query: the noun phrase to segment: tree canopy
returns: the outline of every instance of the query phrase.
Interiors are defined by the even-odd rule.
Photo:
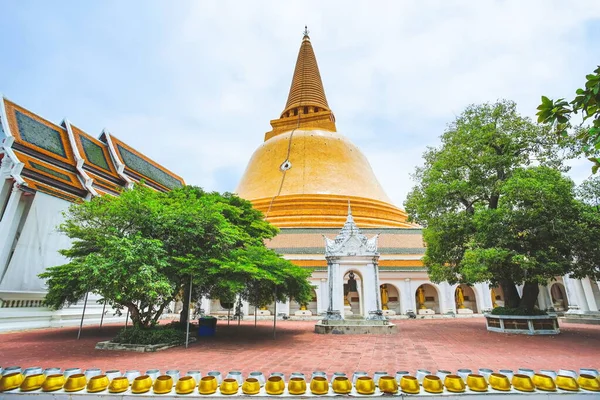
[[[533,309],[538,292],[538,285],[574,269],[574,243],[577,239],[576,225],[579,215],[579,205],[574,196],[572,183],[559,172],[565,152],[561,147],[558,138],[546,127],[537,125],[519,115],[513,102],[501,101],[496,103],[470,106],[451,124],[441,137],[441,147],[427,149],[424,155],[425,165],[417,169],[414,175],[417,184],[410,193],[405,204],[411,219],[424,226],[424,239],[427,245],[424,261],[432,280],[467,283],[488,282],[493,286],[501,285],[507,306]],[[515,289],[518,284],[524,285],[522,297]]]
[[[596,174],[600,166],[600,66],[587,76],[585,86],[576,90],[576,97],[570,102],[562,98],[552,100],[542,95],[542,102],[538,107],[538,122],[551,124],[562,137],[567,140],[575,139],[579,146],[581,152],[593,163],[592,172]],[[582,118],[580,124],[573,124],[572,116],[581,112]]]
[[[183,291],[187,302],[190,278],[194,287],[192,299],[197,300],[203,296],[231,298],[238,294],[250,300],[250,290],[266,301],[276,290],[280,299],[291,295],[302,302],[310,298],[312,288],[307,280],[310,272],[294,265],[264,246],[264,240],[276,236],[277,229],[264,220],[261,213],[253,208],[251,203],[232,194],[208,193],[197,187],[189,186],[166,193],[157,192],[140,184],[116,197],[104,196],[95,198],[88,202],[72,205],[59,229],[73,240],[71,248],[60,251],[71,260],[67,264],[50,268],[39,276],[48,280],[47,304],[55,309],[78,300],[87,292],[99,293],[104,302],[120,310],[126,308],[130,311],[133,321],[140,326],[149,326],[155,323],[169,303]],[[187,304],[182,314],[182,323],[187,321]]]

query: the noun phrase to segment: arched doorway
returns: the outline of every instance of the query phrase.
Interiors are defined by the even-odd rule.
[[[490,294],[493,308],[499,307],[503,307],[504,305],[504,296],[502,288],[498,286],[499,287],[491,287],[490,290]]]
[[[439,299],[439,295],[437,289],[433,285],[429,284],[421,284],[417,289],[415,293],[416,304],[419,314],[429,314],[433,313],[438,314],[440,313]],[[430,310],[432,312],[427,312],[426,310]]]
[[[317,315],[317,296],[315,291],[313,288],[311,298],[305,305],[305,310],[311,311],[312,315]],[[302,305],[292,298],[289,303],[290,311],[290,316],[293,316],[298,311],[302,309]]]
[[[388,283],[380,284],[380,291],[382,303],[382,310],[387,310],[392,311],[396,314],[401,314],[400,300],[400,296],[399,291],[397,287],[393,285]],[[387,304],[385,303],[387,299]]]
[[[552,305],[555,311],[566,311],[568,308],[568,302],[565,289],[563,284],[559,282],[555,282],[550,288],[550,292],[552,301]]]
[[[362,302],[361,298],[362,288],[362,280],[360,274],[355,271],[348,271],[344,276],[344,283],[343,287],[344,299],[344,315],[362,315]]]
[[[455,292],[455,303],[457,311],[462,309],[463,310],[469,310],[475,313],[479,312],[478,311],[475,290],[470,286],[465,284],[461,284],[456,287]]]

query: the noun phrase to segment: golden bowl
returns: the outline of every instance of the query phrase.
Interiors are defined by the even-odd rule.
[[[542,374],[534,374],[533,378],[532,379],[535,387],[540,390],[547,391],[556,391],[556,385],[553,378],[550,376]]]
[[[116,377],[111,380],[108,389],[110,393],[121,393],[125,391],[129,388],[129,380],[125,377]]]
[[[350,380],[346,377],[344,376],[339,376],[334,379],[334,380],[332,384],[332,388],[335,393],[340,394],[348,394],[351,392],[352,388],[352,384]]]
[[[360,376],[356,378],[355,386],[356,390],[359,394],[366,395],[374,394],[375,390],[375,385],[374,381],[371,377],[367,376]]]
[[[50,392],[55,391],[61,389],[64,385],[66,380],[63,374],[62,373],[58,374],[52,374],[47,376],[42,386],[42,390],[45,392]]]
[[[326,377],[320,376],[314,376],[311,380],[310,385],[310,389],[312,394],[317,395],[324,395],[328,393],[329,391],[329,383]]]
[[[294,377],[289,379],[288,386],[288,390],[289,394],[294,395],[300,395],[305,394],[305,393],[307,389],[307,385],[305,379],[300,377]]]
[[[20,372],[16,372],[3,375],[0,379],[0,392],[16,389],[16,388],[20,387],[24,380],[24,376]]]
[[[176,384],[176,388],[175,389],[177,394],[183,394],[183,395],[192,393],[195,389],[196,385],[195,379],[191,376],[184,376],[179,379]]]
[[[396,377],[388,376],[383,376],[379,378],[378,385],[381,392],[388,394],[393,394],[397,393],[398,389],[398,384],[395,378]]]
[[[503,374],[497,373],[491,373],[488,379],[489,384],[494,390],[503,391],[511,391],[511,384],[507,376]]]
[[[20,386],[20,390],[25,392],[40,389],[46,378],[44,374],[40,373],[41,374],[37,374],[26,376]]]
[[[488,390],[488,384],[484,376],[483,375],[475,374],[468,374],[466,383],[469,388],[471,391],[480,392],[484,392]]]
[[[535,386],[532,380],[528,375],[520,374],[514,374],[512,380],[512,386],[517,390],[525,392],[535,392]]]
[[[260,391],[260,382],[255,378],[247,378],[244,382],[242,386],[242,392],[247,395],[254,395],[259,393]]]
[[[148,392],[152,388],[153,384],[152,379],[149,375],[142,375],[135,378],[132,383],[131,388],[131,392],[135,394],[139,394]]]
[[[574,377],[563,375],[558,375],[556,379],[556,383],[557,387],[563,390],[572,391],[577,391],[579,390],[579,386],[577,382]]]
[[[207,395],[214,394],[218,388],[218,384],[217,380],[215,376],[205,376],[200,379],[200,382],[198,387],[199,393],[203,395]]]
[[[74,392],[82,390],[86,387],[87,381],[85,375],[81,373],[75,374],[69,376],[66,381],[63,388],[64,388],[65,392]]]
[[[227,378],[222,380],[222,382],[220,386],[220,390],[221,394],[228,395],[232,395],[237,393],[239,388],[239,384],[237,380],[232,378]]]
[[[283,394],[285,388],[285,384],[283,378],[280,376],[272,376],[267,379],[265,386],[266,393],[270,395],[279,395]]]
[[[444,381],[444,385],[449,392],[458,393],[464,392],[466,390],[466,386],[464,380],[458,375],[454,375],[450,374],[445,377]]]
[[[591,391],[597,392],[600,391],[600,379],[595,377],[595,376],[587,374],[580,374],[578,379],[577,382],[581,388],[586,390]]]
[[[438,376],[434,375],[426,375],[423,379],[423,387],[426,392],[433,393],[442,393],[443,391],[443,385],[441,380]]]
[[[173,386],[173,379],[171,376],[167,375],[161,375],[155,379],[153,386],[153,390],[155,394],[165,394],[170,393]]]
[[[87,386],[87,392],[92,393],[94,393],[102,391],[108,388],[108,387],[110,383],[109,378],[105,375],[98,375],[93,377],[88,381]]]
[[[411,376],[407,375],[403,375],[400,381],[400,388],[404,393],[411,394],[418,394],[420,391],[420,385],[416,377]]]

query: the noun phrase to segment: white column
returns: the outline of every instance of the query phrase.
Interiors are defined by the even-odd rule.
[[[598,310],[598,306],[596,302],[590,280],[587,276],[586,278],[585,278],[581,280],[582,286],[586,300],[587,300],[587,304],[589,311],[597,312]]]
[[[491,290],[488,283],[478,283],[476,285],[481,295],[477,302],[478,306],[478,312],[483,314],[483,310],[489,310],[493,308],[491,297]]]
[[[579,308],[579,300],[574,287],[573,279],[567,275],[563,275],[563,281],[564,285],[567,296],[568,304],[568,312],[576,312]]]
[[[572,279],[573,285],[575,289],[575,292],[578,298],[578,302],[580,309],[581,310],[585,312],[589,311],[589,308],[582,282],[581,280],[577,279]]]
[[[249,308],[250,310],[249,302],[245,300],[242,301],[242,306],[241,310],[244,316],[248,316],[249,314]]]
[[[25,204],[21,200],[23,193],[15,184],[12,189],[12,194],[6,206],[4,213],[0,222],[0,281],[4,275],[8,259],[12,250],[12,247],[19,224],[25,208]]]
[[[447,282],[440,282],[439,286],[441,294],[439,303],[440,310],[440,314],[445,314],[451,312],[456,314],[456,305],[454,299],[454,294],[453,287]]]
[[[328,288],[329,302],[332,311],[338,311],[343,316],[344,309],[343,296],[343,278],[340,274],[340,267],[339,262],[334,262],[329,265]]]
[[[362,295],[363,303],[363,317],[369,317],[369,313],[379,309],[378,304],[380,301],[379,283],[377,278],[376,267],[373,263],[369,263],[363,271],[363,291]]]
[[[553,306],[551,299],[549,296],[549,293],[546,286],[539,285],[538,302],[539,307],[541,310],[545,310]]]
[[[405,278],[403,282],[400,282],[400,296],[401,314],[407,314],[408,310],[415,311],[414,306],[414,296],[412,302],[410,297],[411,291],[410,278]]]
[[[206,315],[209,315],[211,312],[211,306],[210,308],[211,303],[211,299],[210,299],[206,297],[202,297],[201,302],[201,307],[204,311],[205,316]]]
[[[289,315],[290,311],[290,303],[288,298],[285,302],[277,302],[277,314],[284,313],[287,315]]]
[[[329,303],[328,288],[327,279],[323,278],[319,281],[317,291],[318,295],[317,302],[317,310],[319,314],[327,311]]]
[[[425,282],[418,280],[412,280],[408,283],[410,283],[410,294],[409,292],[410,300],[410,304],[411,304],[413,308],[412,309],[415,314],[418,312],[418,307],[416,299],[416,292],[419,286]]]

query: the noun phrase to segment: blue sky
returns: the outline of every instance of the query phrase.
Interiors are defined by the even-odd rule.
[[[600,64],[600,1],[421,1],[367,2],[341,1],[316,2],[243,1],[55,1],[1,0],[0,27],[0,93],[57,124],[65,117],[95,137],[104,128],[183,177],[188,182],[210,190],[233,191],[251,155],[285,105],[304,25],[308,24],[330,106],[336,115],[338,131],[358,145],[368,158],[384,188],[397,205],[401,205],[412,184],[409,175],[419,163],[425,147],[435,145],[444,129],[467,105],[504,98],[516,101],[522,114],[533,117],[541,95],[569,97],[584,83],[584,76]],[[590,174],[590,165],[584,160],[576,160],[571,175],[577,183]]]

